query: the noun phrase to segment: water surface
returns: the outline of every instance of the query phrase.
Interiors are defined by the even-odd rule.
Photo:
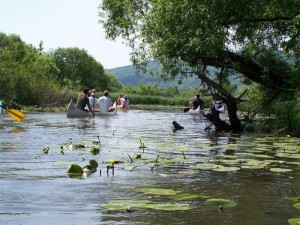
[[[298,139],[268,138],[257,138],[224,134],[216,135],[204,132],[205,126],[209,124],[205,119],[175,111],[161,111],[132,110],[126,113],[120,112],[114,117],[80,118],[67,118],[65,113],[47,113],[27,114],[24,123],[17,123],[7,116],[0,119],[0,224],[174,224],[186,224],[261,225],[268,224],[277,225],[288,224],[288,218],[300,217],[300,211],[294,207],[290,197],[300,195],[299,168],[299,154],[295,151],[292,156],[287,158],[279,153],[285,152],[284,147],[298,142]],[[104,205],[113,200],[150,200],[156,202],[187,203],[195,207],[192,211],[168,211],[145,209],[135,209],[130,213],[107,210]],[[169,188],[186,193],[196,193],[218,198],[225,198],[237,203],[237,207],[220,210],[218,206],[206,205],[203,199],[195,199],[180,201],[171,200],[165,196],[154,196],[142,193],[138,190],[145,187]],[[99,164],[97,171],[84,179],[73,179],[68,177],[67,171],[69,166],[74,163],[85,167],[90,159],[95,159]],[[194,169],[193,165],[209,162],[222,165],[240,167],[239,171],[220,172],[209,170]],[[265,160],[266,156],[270,157],[268,166],[260,169],[252,169],[242,168],[245,159]],[[102,147],[100,154],[96,155],[91,154],[92,141],[96,141],[99,134]],[[125,162],[116,166],[114,174],[106,169],[109,159],[119,160]],[[292,172],[271,172],[270,167],[291,168]],[[175,131],[171,128],[173,119],[183,126],[183,130]],[[70,144],[81,144],[84,140],[87,144],[86,148],[80,149],[71,148]],[[43,150],[49,144],[49,153],[44,155]],[[134,159],[139,153],[145,161]],[[125,169],[129,166],[136,166],[132,172]],[[142,141],[147,148],[139,148]],[[60,146],[64,146],[62,154]],[[182,153],[184,148],[184,160]],[[133,160],[132,164],[129,155]]]

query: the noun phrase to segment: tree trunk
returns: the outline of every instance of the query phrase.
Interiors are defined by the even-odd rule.
[[[216,110],[212,109],[212,113],[210,115],[206,115],[206,119],[207,118],[215,125],[216,129],[220,130],[222,129],[227,131],[240,132],[244,129],[243,128],[239,119],[237,115],[237,105],[238,99],[232,96],[231,93],[227,92],[223,87],[214,81],[209,78],[205,73],[204,71],[197,70],[196,73],[199,79],[203,81],[207,86],[216,90],[218,90],[220,99],[222,99],[226,104],[228,112],[229,117],[230,125],[223,121],[219,118],[219,112]]]
[[[232,131],[235,132],[239,132],[243,131],[243,126],[242,128],[241,122],[237,115],[237,103],[235,98],[229,97],[226,102],[228,114],[231,127]]]

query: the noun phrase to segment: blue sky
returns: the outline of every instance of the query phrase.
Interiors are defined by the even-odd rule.
[[[46,51],[60,47],[66,48],[71,47],[76,47],[84,49],[98,61],[107,69],[129,65],[131,64],[129,58],[130,49],[120,40],[114,42],[105,39],[105,34],[99,21],[97,5],[98,6],[101,0],[0,0],[0,31],[9,34],[16,34],[20,36],[23,41],[36,47],[39,46],[40,41],[43,41],[44,50]]]

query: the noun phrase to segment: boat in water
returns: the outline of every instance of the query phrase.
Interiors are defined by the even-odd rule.
[[[192,115],[203,115],[204,114],[204,110],[200,109],[200,106],[194,110],[193,109],[189,109],[188,113]]]
[[[84,111],[77,108],[76,107],[72,100],[71,101],[68,106],[67,111],[67,117],[91,117],[93,116],[91,112]],[[114,110],[111,112],[104,112],[94,111],[95,115],[95,117],[100,116],[113,116],[117,114],[117,110],[116,103],[115,101],[113,105]]]

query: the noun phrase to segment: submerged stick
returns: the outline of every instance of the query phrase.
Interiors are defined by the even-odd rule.
[[[129,154],[127,152],[127,154],[131,161],[130,164],[133,163],[133,160]]]

